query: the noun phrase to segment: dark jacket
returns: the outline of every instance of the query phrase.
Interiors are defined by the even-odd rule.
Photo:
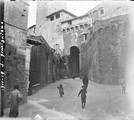
[[[85,77],[83,79],[83,84],[86,85],[88,84],[88,79],[89,78]]]

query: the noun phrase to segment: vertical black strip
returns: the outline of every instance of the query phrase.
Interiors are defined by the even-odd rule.
[[[4,90],[5,86],[4,82],[5,70],[5,33],[4,26],[5,28],[4,23],[4,1],[0,1],[0,44],[1,42],[0,47],[0,61],[1,65],[0,63],[1,73],[1,80],[0,84],[1,88],[1,116],[5,115],[4,114]]]

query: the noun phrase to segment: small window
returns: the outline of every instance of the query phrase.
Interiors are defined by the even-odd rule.
[[[104,9],[101,9],[100,12],[100,14],[104,14]]]
[[[80,29],[84,29],[84,26],[82,25],[80,25]]]
[[[68,24],[71,25],[72,23],[72,21],[68,21]]]
[[[66,33],[66,31],[67,30],[63,29],[63,33]]]
[[[51,16],[50,19],[52,22],[54,20],[54,16]]]
[[[60,13],[56,14],[56,19],[60,18],[60,14],[58,14]]]
[[[77,26],[75,26],[75,30],[78,30],[80,28]]]
[[[71,29],[67,28],[67,32],[71,31],[69,30]]]
[[[83,34],[84,38],[84,41],[88,40],[87,39],[87,34],[85,34],[87,33]]]
[[[74,31],[74,27],[71,27],[71,31]]]
[[[88,24],[87,24],[84,25],[86,29],[88,26]]]

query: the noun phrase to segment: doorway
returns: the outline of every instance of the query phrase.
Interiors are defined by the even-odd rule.
[[[78,48],[79,47],[74,46],[70,48],[70,57],[71,61],[70,64],[70,69],[71,75],[75,74],[76,77],[79,77],[79,56],[80,52]]]

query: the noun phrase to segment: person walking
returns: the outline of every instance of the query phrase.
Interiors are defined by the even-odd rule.
[[[60,97],[63,97],[64,93],[64,90],[61,83],[59,87],[58,85],[57,87],[59,90]]]
[[[72,75],[73,80],[75,80],[75,74]]]
[[[14,90],[10,93],[9,100],[10,108],[9,117],[18,117],[19,111],[19,104],[22,100],[23,97],[19,90],[19,86],[18,85],[14,85]]]
[[[88,86],[88,79],[86,75],[87,74],[85,74],[82,81],[84,86],[85,86],[86,90]]]
[[[82,109],[86,108],[85,107],[86,99],[86,95],[87,91],[85,87],[86,86],[82,86],[82,88],[78,94],[78,98],[81,93],[81,97]]]

